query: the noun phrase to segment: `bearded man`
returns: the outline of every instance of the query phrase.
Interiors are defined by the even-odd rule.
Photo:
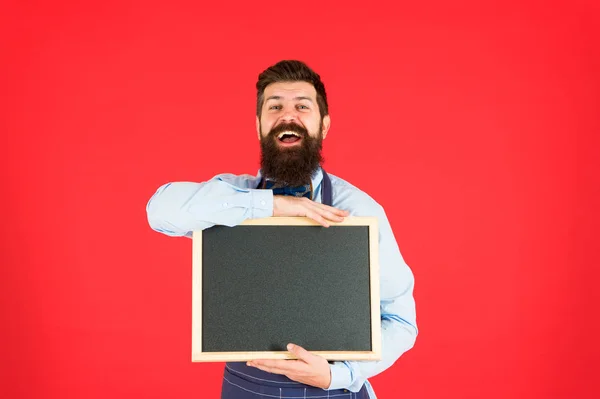
[[[323,140],[327,137],[331,122],[325,88],[319,75],[302,61],[285,60],[272,65],[260,74],[256,83],[257,95],[256,128],[261,148],[260,169],[257,175],[220,174],[204,182],[171,182],[160,186],[147,203],[148,222],[153,230],[174,237],[192,237],[192,232],[218,225],[235,226],[247,219],[275,216],[297,216],[310,218],[327,228],[333,222],[342,222],[346,216],[376,216],[379,227],[380,305],[381,313],[382,357],[380,361],[329,361],[293,343],[287,348],[298,360],[258,360],[226,363],[222,384],[221,399],[294,398],[377,398],[368,379],[392,366],[401,355],[413,347],[418,333],[413,293],[414,277],[410,268],[403,260],[384,209],[366,193],[339,177],[325,172],[321,153]]]

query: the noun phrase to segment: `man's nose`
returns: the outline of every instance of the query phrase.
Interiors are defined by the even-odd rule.
[[[297,120],[297,114],[295,110],[291,109],[286,109],[281,118],[281,121],[287,123],[296,122]]]

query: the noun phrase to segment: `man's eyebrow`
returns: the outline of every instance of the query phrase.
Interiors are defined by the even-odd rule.
[[[303,96],[297,96],[299,97],[295,97],[294,99],[299,100],[307,100],[311,102],[312,104],[313,100],[309,97]]]
[[[307,100],[311,102],[313,102],[313,101],[310,97],[302,96],[297,96],[299,97],[294,97],[294,100]],[[280,100],[283,98],[280,96],[270,96],[264,101],[275,100]]]

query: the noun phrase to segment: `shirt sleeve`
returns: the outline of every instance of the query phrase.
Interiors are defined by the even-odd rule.
[[[233,184],[218,176],[206,182],[173,182],[161,185],[147,203],[146,208],[148,223],[153,230],[171,236],[184,236],[191,237],[193,231],[202,230],[217,225],[235,226],[247,219],[260,218],[272,216],[273,210],[273,195],[271,190],[267,190],[244,188],[242,184]]]
[[[378,212],[380,264],[380,294],[382,357],[380,361],[352,361],[334,362],[330,364],[331,378],[330,390],[343,388],[355,392],[359,391],[368,378],[372,377],[382,372],[394,364],[401,355],[413,347],[418,333],[416,321],[415,305],[413,295],[414,277],[410,269],[403,259],[384,211],[381,207]]]

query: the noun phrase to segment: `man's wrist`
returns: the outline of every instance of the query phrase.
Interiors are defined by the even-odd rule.
[[[252,218],[254,219],[268,217],[273,216],[273,192],[270,190],[252,189],[250,190],[252,197]]]
[[[330,371],[331,379],[330,384],[327,390],[331,390],[347,388],[351,385],[352,381],[352,373],[349,367],[345,363],[341,362],[330,363]]]

